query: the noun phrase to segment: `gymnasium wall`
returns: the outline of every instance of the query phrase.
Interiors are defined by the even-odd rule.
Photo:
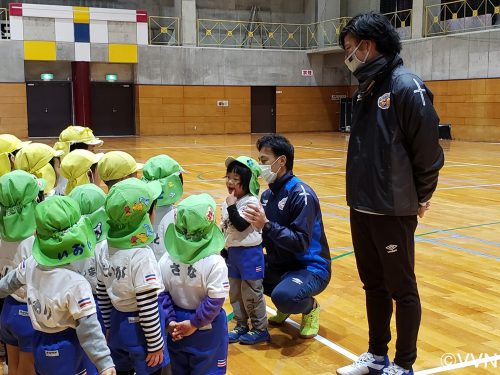
[[[441,81],[427,81],[426,83],[435,96],[434,100],[434,104],[442,123],[450,123],[452,126],[452,135],[454,139],[474,141],[500,141],[500,78],[492,79],[451,80]]]
[[[0,133],[10,133],[20,137],[25,138],[28,136],[27,123],[26,87],[24,83],[0,83]]]
[[[247,86],[182,86],[138,85],[136,89],[136,113],[137,133],[141,135],[227,134],[236,133],[249,133],[251,126],[251,89]],[[339,121],[340,103],[331,100],[331,95],[349,95],[349,86],[327,87],[289,87],[277,86],[276,91],[276,127],[278,132],[315,131],[333,131],[338,129]],[[226,100],[230,103],[228,107],[217,107],[216,100]]]

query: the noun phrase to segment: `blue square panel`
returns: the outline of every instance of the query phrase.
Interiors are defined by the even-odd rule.
[[[74,34],[75,42],[80,42],[89,43],[90,41],[90,37],[89,24],[78,23],[74,23]]]

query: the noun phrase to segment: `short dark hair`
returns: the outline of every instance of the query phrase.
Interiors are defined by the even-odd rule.
[[[152,203],[148,211],[148,214],[151,215],[154,211],[156,207],[157,203],[157,199],[155,199]]]
[[[261,138],[257,140],[256,146],[259,151],[265,147],[270,148],[275,156],[278,157],[284,155],[286,158],[286,165],[287,170],[292,170],[294,161],[294,148],[287,138],[281,135],[277,134],[263,135]]]
[[[82,149],[87,150],[89,149],[89,145],[82,142],[78,142],[70,145],[70,152],[77,149]]]
[[[377,51],[384,55],[394,55],[400,52],[402,47],[401,46],[400,36],[387,18],[387,17],[379,13],[371,11],[366,13],[360,14],[352,18],[341,31],[339,37],[339,44],[343,49],[346,35],[350,34],[360,41],[363,40],[371,40],[375,42],[377,47]]]
[[[243,189],[245,193],[249,193],[250,191],[249,187],[252,174],[251,170],[249,168],[237,161],[232,161],[228,166],[226,172],[227,173],[233,173],[237,174],[240,178],[240,182]]]

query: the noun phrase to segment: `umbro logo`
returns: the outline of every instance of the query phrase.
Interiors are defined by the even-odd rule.
[[[283,210],[288,198],[289,197],[287,197],[283,198],[283,199],[279,201],[278,205],[278,209],[282,211]]]
[[[397,249],[398,245],[391,244],[391,245],[386,246],[387,252],[388,253],[392,253],[397,252]]]

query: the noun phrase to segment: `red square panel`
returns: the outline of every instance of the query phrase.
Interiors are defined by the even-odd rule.
[[[10,3],[9,6],[9,10],[10,16],[22,16],[22,3]]]
[[[136,13],[136,22],[148,23],[147,16],[147,11],[141,10],[137,10]]]

